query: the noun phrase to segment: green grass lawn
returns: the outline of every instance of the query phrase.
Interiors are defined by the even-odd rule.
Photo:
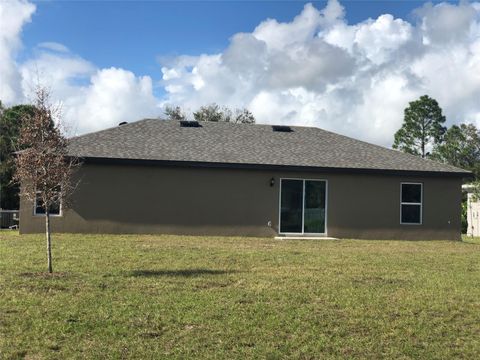
[[[398,241],[277,241],[273,239],[169,236],[53,235],[54,276],[46,276],[45,242],[42,236],[22,236],[9,232],[0,232],[0,358],[55,359],[87,358],[138,359],[182,358],[212,358],[217,359],[250,358],[280,359],[377,358],[480,358],[480,241],[476,239],[459,242],[437,241],[420,242]]]

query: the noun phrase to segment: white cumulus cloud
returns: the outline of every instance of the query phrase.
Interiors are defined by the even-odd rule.
[[[401,126],[404,108],[412,101],[425,93],[439,100],[450,122],[478,121],[480,117],[480,104],[478,100],[480,93],[480,4],[462,2],[457,5],[442,3],[436,5],[428,4],[414,11],[417,21],[414,23],[386,14],[354,24],[347,23],[342,5],[337,0],[330,0],[324,9],[318,9],[309,3],[291,22],[279,22],[274,19],[266,19],[250,33],[242,33],[233,35],[229,45],[221,54],[206,54],[196,57],[188,56],[188,62],[181,56],[162,65],[163,83],[167,92],[166,102],[182,104],[194,109],[206,101],[235,106],[248,106],[259,122],[317,126],[387,146],[391,145],[394,132]]]
[[[54,44],[38,46],[37,55],[19,66],[22,77],[22,90],[26,97],[32,100],[35,87],[40,84],[50,90],[53,101],[61,103],[63,119],[71,135],[100,130],[104,128],[114,126],[123,121],[133,121],[146,117],[156,117],[160,115],[159,100],[154,97],[152,79],[147,76],[136,76],[133,72],[119,68],[109,68],[99,69],[95,65],[80,57],[70,53],[67,48]]]
[[[116,125],[120,122],[161,115],[162,106],[166,104],[179,105],[190,111],[213,102],[228,106],[249,108],[260,123],[275,123],[316,126],[387,146],[391,145],[394,133],[402,124],[404,107],[421,95],[427,94],[437,99],[444,110],[450,124],[471,121],[480,124],[480,3],[452,3],[427,4],[413,11],[413,22],[386,13],[357,23],[348,23],[344,7],[336,0],[330,0],[323,9],[307,4],[291,21],[281,22],[275,19],[266,19],[249,32],[231,34],[228,46],[222,52],[161,58],[158,79],[139,75],[122,68],[99,68],[88,60],[70,52],[66,44],[58,44],[55,39],[36,45],[31,58],[21,63],[16,62],[16,56],[22,45],[20,37],[23,25],[34,19],[35,6],[25,1],[8,0],[0,3],[0,99],[9,104],[26,100],[39,80],[51,89],[54,99],[62,102],[65,118],[77,134]],[[153,84],[164,87],[165,95],[161,97],[154,96]]]
[[[160,115],[159,99],[154,98],[152,80],[149,76],[137,76],[129,70],[114,68],[99,69],[92,63],[70,52],[67,46],[53,41],[40,43],[32,50],[33,56],[21,63],[16,62],[16,55],[21,48],[21,31],[23,26],[32,19],[35,9],[34,4],[21,0],[0,1],[0,99],[6,106],[33,100],[34,89],[40,84],[50,90],[53,102],[61,104],[65,125],[71,135],[83,133],[117,125],[120,121],[133,121],[143,117],[152,117]]]
[[[153,95],[151,78],[147,76],[138,77],[129,71],[117,68],[100,69],[91,77],[91,81],[78,95],[65,100],[65,116],[74,127],[75,133],[83,133],[89,131],[99,130],[106,127],[114,126],[123,121],[130,121],[148,117],[158,116],[160,112],[157,106],[158,101]]]
[[[20,36],[23,25],[31,20],[31,17],[35,10],[35,6],[25,1],[13,1],[5,0],[0,3],[0,99],[7,104],[23,100],[21,89],[21,77],[15,59],[16,54],[21,46]]]

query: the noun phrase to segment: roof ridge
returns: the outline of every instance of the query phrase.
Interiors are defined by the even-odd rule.
[[[103,129],[75,136],[68,138],[68,140],[73,140],[91,135],[109,131],[116,129],[122,128],[129,127],[132,125],[144,122],[155,120],[165,120],[163,119],[146,118],[131,122],[126,122],[125,124],[121,125],[117,124],[116,126],[112,126],[108,128]]]

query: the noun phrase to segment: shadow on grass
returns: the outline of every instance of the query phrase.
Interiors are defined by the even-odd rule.
[[[129,273],[129,276],[140,277],[193,277],[205,275],[221,275],[234,273],[237,271],[231,270],[225,270],[203,269],[192,269],[170,270],[134,270]]]

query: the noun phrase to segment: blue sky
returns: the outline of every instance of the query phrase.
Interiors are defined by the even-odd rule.
[[[0,2],[0,100],[7,105],[31,101],[32,88],[39,83],[50,88],[53,101],[62,104],[64,120],[75,134],[98,130],[125,121],[133,121],[147,117],[162,117],[165,105],[180,105],[189,118],[199,106],[214,103],[232,108],[247,108],[252,111],[258,123],[267,123],[315,126],[385,146],[391,146],[394,132],[402,125],[404,107],[421,95],[427,94],[438,100],[446,115],[448,124],[469,123],[480,124],[480,2],[362,1],[209,1],[93,2],[8,0]]]
[[[251,32],[262,21],[268,18],[273,18],[283,22],[290,21],[300,12],[307,1],[123,1],[116,2],[72,1],[45,2],[36,2],[37,10],[31,23],[27,24],[22,35],[26,52],[20,56],[29,57],[37,44],[45,42],[57,42],[66,45],[73,52],[91,61],[100,67],[114,66],[130,69],[138,75],[159,76],[158,57],[165,56],[176,56],[182,54],[195,55],[220,52],[227,47],[231,36],[239,32]],[[343,1],[349,23],[355,23],[387,13],[413,21],[412,10],[420,6],[422,1]],[[312,1],[317,8],[325,7],[326,1]]]

